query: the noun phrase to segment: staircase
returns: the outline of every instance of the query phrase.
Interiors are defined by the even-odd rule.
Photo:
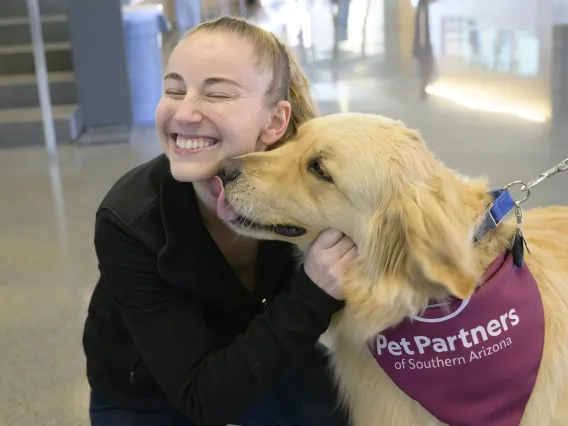
[[[43,126],[35,75],[33,54],[25,0],[0,0],[0,147],[40,146],[44,144]],[[39,0],[42,17],[43,35],[54,122],[57,142],[61,144],[72,142],[78,137],[82,127],[80,114],[76,99],[76,93],[65,9],[65,0]]]

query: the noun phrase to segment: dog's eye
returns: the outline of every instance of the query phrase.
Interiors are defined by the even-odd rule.
[[[327,172],[323,166],[321,162],[316,160],[311,163],[310,162],[309,170],[313,173],[319,178],[327,182],[333,182],[333,180],[331,176]]]

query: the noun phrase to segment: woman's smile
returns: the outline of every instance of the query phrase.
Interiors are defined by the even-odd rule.
[[[170,134],[170,142],[173,147],[174,152],[179,155],[189,155],[214,148],[220,143],[219,139],[210,137],[203,136],[183,135],[173,133],[175,134]]]

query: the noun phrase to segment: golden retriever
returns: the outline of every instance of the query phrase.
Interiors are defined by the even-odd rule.
[[[314,119],[302,126],[294,140],[273,151],[246,155],[225,163],[225,209],[237,213],[228,224],[239,232],[256,238],[285,240],[306,248],[325,228],[335,228],[350,236],[358,247],[360,256],[345,278],[346,307],[334,317],[330,328],[333,338],[332,350],[335,374],[354,426],[436,426],[446,424],[400,389],[372,355],[368,345],[378,334],[424,313],[431,300],[440,301],[452,296],[466,300],[483,288],[483,275],[490,265],[511,247],[517,226],[514,219],[504,221],[477,242],[473,242],[474,229],[493,201],[487,180],[466,178],[447,168],[428,150],[419,133],[400,122],[380,116],[354,113],[332,115]],[[525,261],[538,286],[542,302],[545,335],[540,366],[535,369],[536,383],[519,421],[522,426],[568,426],[568,207],[547,207],[524,212],[523,231],[531,253],[525,252]],[[508,351],[508,360],[523,357],[524,352]],[[433,380],[426,384],[435,393],[442,385]],[[477,426],[520,424],[516,422],[488,422]],[[464,419],[455,424],[474,425]],[[464,389],[469,385],[464,381],[460,386]],[[493,371],[483,371],[491,378]]]

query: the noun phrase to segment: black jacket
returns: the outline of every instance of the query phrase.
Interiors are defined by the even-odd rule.
[[[83,344],[87,360],[87,374],[91,387],[101,397],[124,408],[149,409],[165,407],[172,404],[198,425],[223,426],[236,421],[260,395],[274,387],[315,355],[314,344],[328,326],[331,316],[343,305],[318,288],[297,265],[292,245],[275,242],[261,242],[256,290],[252,293],[246,291],[206,229],[200,216],[192,185],[174,180],[166,157],[162,155],[124,175],[108,193],[97,212],[95,230],[95,247],[99,262],[100,278],[93,293],[84,330]]]

